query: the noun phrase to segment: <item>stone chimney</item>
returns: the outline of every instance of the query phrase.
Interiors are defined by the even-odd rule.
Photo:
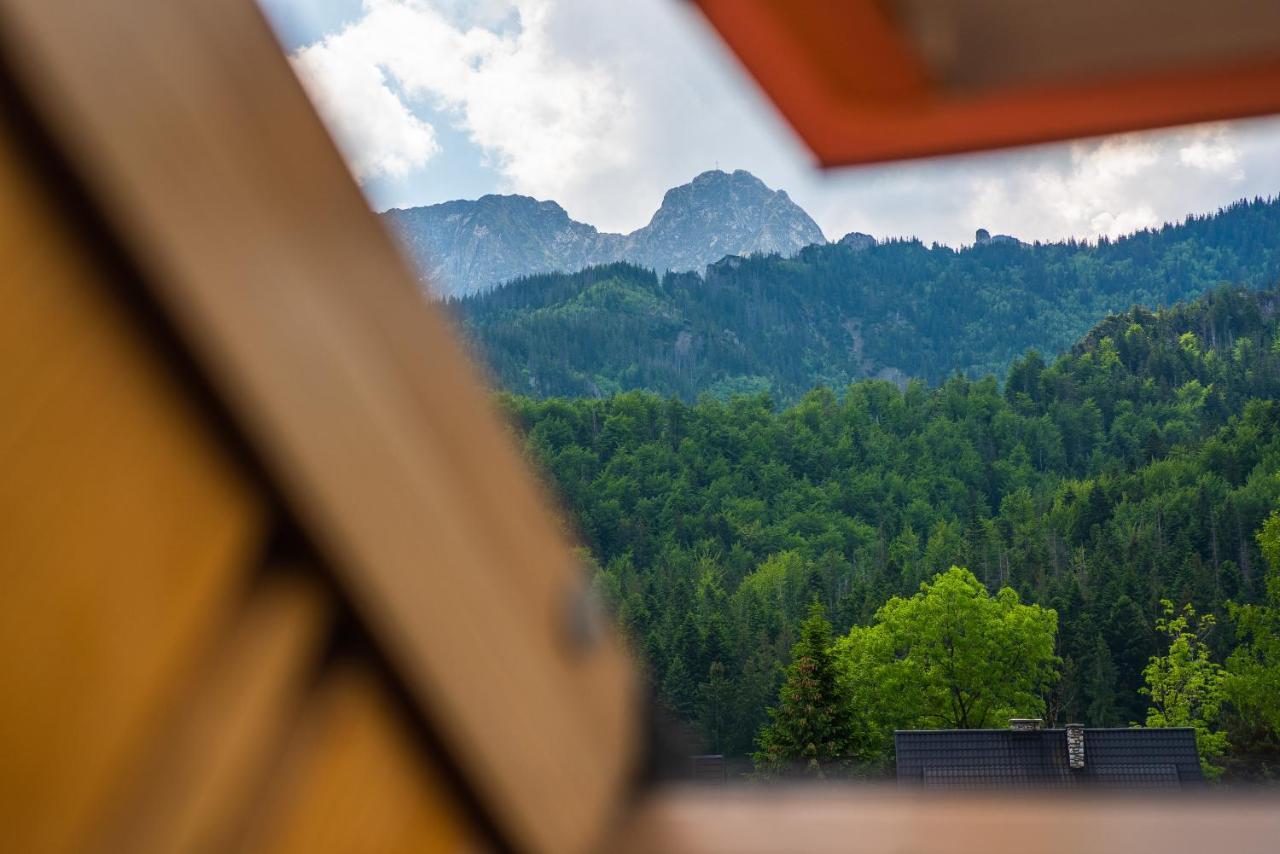
[[[1015,732],[1034,732],[1043,729],[1043,720],[1039,718],[1011,718],[1009,722],[1010,729]]]
[[[1077,723],[1068,723],[1065,727],[1066,732],[1068,760],[1070,769],[1083,769],[1085,765],[1085,752],[1084,725]]]

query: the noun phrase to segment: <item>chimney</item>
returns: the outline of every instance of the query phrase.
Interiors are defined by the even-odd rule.
[[[1009,722],[1010,729],[1015,732],[1033,732],[1041,730],[1043,726],[1043,720],[1039,718],[1011,718]]]
[[[1066,732],[1068,761],[1071,769],[1083,769],[1085,765],[1084,725],[1077,723],[1068,723],[1065,728]]]

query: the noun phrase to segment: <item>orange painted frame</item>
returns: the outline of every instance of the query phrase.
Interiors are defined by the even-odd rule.
[[[950,97],[927,84],[922,64],[874,0],[838,4],[816,0],[694,0],[698,6],[824,167],[945,154],[1280,112],[1280,58],[1209,69],[1172,70],[1162,73],[1068,85],[1028,87],[979,95]],[[876,77],[874,83],[859,88],[848,79],[860,69]]]

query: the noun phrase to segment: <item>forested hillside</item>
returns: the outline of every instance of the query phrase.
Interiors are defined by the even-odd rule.
[[[816,388],[785,409],[767,394],[695,403],[636,391],[603,400],[500,398],[533,461],[544,469],[599,570],[596,581],[647,661],[662,702],[697,727],[710,751],[749,754],[777,692],[801,623],[814,600],[824,605],[838,636],[870,623],[890,596],[909,596],[936,574],[958,564],[977,577],[948,576],[945,585],[1012,589],[1021,600],[1056,610],[1055,675],[1035,709],[1055,720],[1114,726],[1146,721],[1150,700],[1139,693],[1149,656],[1163,652],[1169,633],[1156,631],[1163,598],[1217,618],[1217,627],[1203,635],[1216,661],[1223,661],[1239,640],[1227,603],[1259,602],[1265,587],[1257,533],[1280,500],[1280,289],[1260,293],[1224,287],[1189,305],[1158,312],[1136,309],[1105,319],[1056,360],[1030,353],[1014,361],[1004,380],[952,376],[936,386],[867,380],[838,389]],[[1068,305],[1094,287],[1115,298],[1171,301],[1189,283],[1231,274],[1257,283],[1265,273],[1243,274],[1240,258],[1271,259],[1260,224],[1274,221],[1275,204],[1243,205],[1221,216],[1095,248],[995,246],[963,254],[900,243],[849,256],[826,249],[794,264],[766,259],[743,263],[743,284],[778,275],[775,305],[825,287],[819,269],[878,270],[910,260],[941,273],[930,288],[919,275],[897,292],[902,326],[928,332],[912,352],[918,374],[949,374],[954,364],[926,370],[929,340],[953,358],[979,358],[970,336],[989,342],[1045,336],[1051,346],[1072,327],[1071,310],[1047,310],[1049,290]],[[657,312],[672,286],[617,267],[597,274],[600,286]],[[926,303],[970,322],[921,326]],[[887,304],[889,296],[830,285],[861,306]],[[568,280],[548,280],[508,294],[548,293]],[[965,366],[1000,364],[1011,343]],[[705,285],[720,306],[730,295],[713,277]],[[807,375],[797,366],[778,387],[790,390]],[[792,366],[778,342],[767,357]],[[1230,217],[1233,238],[1215,234]],[[627,317],[625,301],[606,314]],[[603,287],[624,280],[633,290]]]
[[[1106,315],[1136,305],[1160,306],[1194,298],[1222,282],[1262,289],[1280,282],[1280,199],[1240,202],[1220,212],[1112,241],[1027,245],[1011,240],[992,240],[959,250],[901,240],[868,245],[867,239],[807,247],[795,257],[728,257],[698,274],[663,276],[620,263],[571,274],[523,278],[486,294],[449,303],[501,387],[533,396],[605,396],[630,389],[645,389],[691,401],[705,391],[717,396],[768,390],[777,401],[793,402],[817,384],[841,387],[857,378],[922,379],[937,384],[957,372],[966,376],[1003,375],[1015,357],[1034,347],[1049,354],[1063,351]]]

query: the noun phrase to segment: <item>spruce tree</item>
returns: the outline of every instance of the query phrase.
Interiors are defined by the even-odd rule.
[[[710,664],[707,680],[698,686],[697,719],[704,746],[708,752],[724,754],[730,752],[729,748],[733,724],[733,701],[734,683],[726,674],[725,666],[718,660]]]
[[[1118,726],[1121,722],[1116,709],[1116,686],[1117,672],[1112,655],[1101,633],[1097,633],[1094,640],[1092,656],[1086,676],[1086,690],[1089,699],[1086,717],[1090,725],[1096,727]]]
[[[832,631],[822,605],[815,602],[810,608],[808,617],[801,625],[799,641],[793,646],[785,680],[779,692],[778,705],[768,710],[770,723],[763,727],[757,740],[759,749],[754,755],[757,771],[765,776],[792,775],[822,778],[849,764],[857,753],[857,742],[850,701],[841,689],[832,652]]]

